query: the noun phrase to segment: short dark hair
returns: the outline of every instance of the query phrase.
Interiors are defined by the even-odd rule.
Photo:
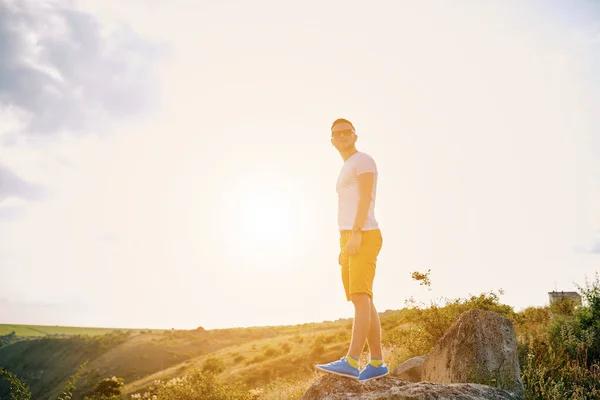
[[[355,129],[352,123],[348,120],[343,118],[339,118],[334,121],[331,127],[332,130],[337,124],[345,123],[349,124],[352,128],[353,131],[355,131]]]

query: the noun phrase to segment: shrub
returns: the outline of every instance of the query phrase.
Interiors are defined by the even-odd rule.
[[[577,308],[565,307],[564,303],[554,308],[550,319],[543,324],[544,330],[529,332],[519,337],[518,347],[523,380],[525,387],[525,398],[533,400],[551,400],[600,398],[600,281],[597,273],[595,280],[591,285],[586,281],[586,288],[579,287],[585,304]]]
[[[240,354],[239,353],[236,357],[235,355],[234,362],[238,363],[246,359],[246,357]]]
[[[210,372],[216,374],[220,373],[221,372],[225,369],[225,366],[222,360],[218,358],[214,357],[210,357],[204,361],[202,368],[202,371]]]
[[[109,397],[121,394],[121,388],[124,384],[124,379],[113,376],[112,378],[106,378],[99,382],[94,390],[94,392],[101,396]]]
[[[15,374],[1,367],[0,368],[0,377],[4,376],[10,385],[11,395],[11,400],[30,400],[32,395],[28,386],[28,385],[19,380]],[[87,361],[79,367],[75,374],[70,377],[63,391],[56,400],[69,400],[72,398],[72,394],[75,389],[75,383],[80,377],[87,364]]]
[[[549,321],[551,316],[550,311],[547,307],[527,307],[516,315],[516,320],[515,322],[519,325],[529,326],[537,324],[545,324]]]
[[[12,331],[11,333],[4,335],[0,336],[0,347],[10,344],[16,341],[17,341],[16,331]]]
[[[251,359],[247,360],[245,364],[248,365],[255,363],[259,363],[265,361],[266,359],[266,358],[263,353],[263,355],[258,355],[254,357]]]
[[[0,377],[4,377],[10,385],[11,395],[11,400],[30,400],[32,395],[28,385],[19,380],[17,376],[13,373],[1,367],[0,368]]]
[[[555,302],[550,305],[549,309],[551,314],[564,315],[574,315],[576,307],[575,303],[566,298],[562,298]]]
[[[284,354],[286,354],[290,352],[292,348],[292,346],[290,344],[286,342],[281,344],[281,348]]]
[[[280,353],[278,350],[270,346],[267,346],[265,349],[264,353],[263,353],[266,358],[271,357],[273,357],[279,355]]]
[[[418,305],[409,300],[409,308],[403,315],[404,322],[411,322],[411,327],[398,326],[384,333],[381,341],[387,345],[398,345],[404,347],[408,350],[407,357],[417,356],[427,353],[444,334],[454,321],[463,313],[471,309],[479,309],[496,312],[514,321],[516,315],[511,307],[500,303],[498,294],[492,291],[477,296],[473,295],[465,299],[444,299],[431,302],[430,306],[426,308],[423,304]]]
[[[525,398],[532,400],[552,400],[600,398],[600,368],[597,363],[588,368],[584,363],[586,343],[573,335],[573,331],[565,324],[565,328],[559,330],[558,334],[565,342],[564,346],[557,342],[553,346],[549,332],[536,337],[530,336],[527,341],[519,343],[519,352],[522,376],[525,389]]]
[[[75,374],[70,377],[66,385],[64,390],[61,394],[56,400],[71,400],[73,392],[76,388],[75,384],[82,374],[87,364],[87,360],[79,367]]]

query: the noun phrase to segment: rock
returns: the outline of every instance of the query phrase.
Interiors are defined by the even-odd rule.
[[[469,310],[461,315],[453,324],[430,352],[423,364],[423,380],[438,383],[456,383],[469,382],[493,386],[507,390],[520,396],[524,395],[524,388],[521,380],[515,333],[511,321],[494,312],[479,310]]]
[[[523,398],[513,393],[504,390],[483,385],[466,383],[450,384],[439,384],[427,382],[411,383],[398,378],[389,376],[364,383],[354,380],[334,375],[325,375],[317,380],[305,393],[301,400],[382,400],[386,399],[407,400],[517,400],[523,400]]]
[[[392,373],[392,375],[404,380],[411,382],[418,382],[422,381],[422,367],[425,360],[426,356],[420,356],[414,357],[405,361],[396,368]]]

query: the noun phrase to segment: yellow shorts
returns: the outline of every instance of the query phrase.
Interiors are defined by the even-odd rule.
[[[351,300],[350,295],[357,293],[366,293],[373,299],[373,284],[376,267],[376,261],[382,246],[383,241],[381,231],[378,229],[363,231],[362,236],[361,243],[358,254],[352,256],[348,256],[347,251],[347,243],[352,234],[352,231],[340,231],[340,246],[339,263],[341,266],[342,278],[347,300]]]

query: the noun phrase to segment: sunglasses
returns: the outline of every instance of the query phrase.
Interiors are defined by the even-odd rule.
[[[334,138],[338,138],[342,136],[342,135],[346,136],[350,136],[354,134],[354,131],[349,129],[347,130],[343,130],[333,131],[331,136]]]

